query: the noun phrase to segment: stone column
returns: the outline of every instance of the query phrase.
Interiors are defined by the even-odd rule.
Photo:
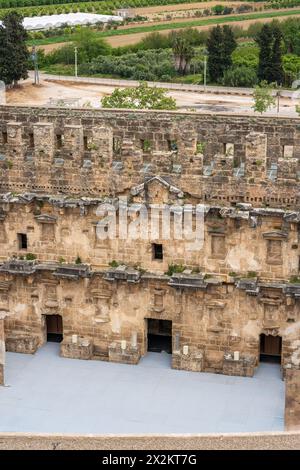
[[[0,385],[4,385],[4,374],[5,354],[5,350],[4,331],[4,317],[1,316],[1,312],[0,314]]]
[[[300,431],[300,370],[288,369],[286,371],[286,379],[285,377],[286,385],[285,412],[285,431]]]

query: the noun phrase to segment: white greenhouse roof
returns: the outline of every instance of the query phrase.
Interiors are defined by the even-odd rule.
[[[74,13],[55,15],[44,16],[28,17],[24,17],[23,24],[26,30],[30,31],[39,30],[46,30],[52,28],[57,28],[66,25],[72,26],[81,25],[93,24],[103,22],[101,23],[106,23],[114,21],[118,21],[119,22],[123,21],[123,17],[111,15],[106,15],[86,13],[79,13]]]

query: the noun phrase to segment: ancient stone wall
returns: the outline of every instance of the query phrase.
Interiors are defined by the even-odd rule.
[[[238,202],[250,202],[259,207],[263,206],[293,208],[299,203],[298,179],[299,175],[300,133],[299,119],[293,119],[210,115],[169,112],[98,110],[76,110],[0,107],[0,153],[1,181],[0,190],[17,192],[34,191],[55,194],[59,192],[97,196],[119,194],[150,176],[157,175],[170,177],[175,185],[203,201],[225,205]]]
[[[4,374],[5,356],[5,347],[4,328],[4,323],[3,319],[0,313],[0,385],[3,385],[4,383]]]
[[[112,268],[102,273],[91,271],[88,266],[80,265],[41,264],[33,262],[24,269],[23,261],[11,261],[1,267],[1,281],[7,285],[8,297],[7,309],[10,314],[5,319],[5,333],[7,350],[32,353],[46,341],[45,319],[47,315],[62,315],[64,338],[61,351],[66,357],[91,358],[130,363],[137,363],[140,357],[147,353],[147,318],[172,321],[173,367],[188,370],[217,372],[232,375],[251,375],[259,362],[259,344],[260,334],[282,336],[282,370],[298,369],[300,363],[299,340],[299,304],[297,300],[300,291],[296,287],[292,293],[289,285],[270,286],[255,280],[241,279],[235,283],[225,283],[216,278],[203,279],[201,275],[164,276],[144,273],[130,269]],[[178,285],[185,279],[189,279],[189,285],[185,287]],[[234,361],[234,352],[239,352],[239,359]]]
[[[260,355],[260,335],[282,338],[281,362],[283,373],[300,368],[299,263],[300,256],[299,225],[299,182],[300,128],[298,119],[277,119],[164,112],[102,111],[0,107],[0,310],[5,316],[5,344],[8,351],[34,353],[46,340],[46,316],[61,315],[63,324],[62,356],[115,361],[136,364],[147,351],[147,319],[172,321],[172,367],[180,369],[252,376]],[[117,229],[115,237],[99,238],[99,223],[106,218],[98,209],[105,203],[114,208],[117,217],[125,204],[150,210],[154,204],[180,208],[189,205],[193,228],[197,222],[195,208],[200,202],[204,217],[204,242],[191,250],[191,241],[161,234],[140,239],[122,237]],[[137,213],[133,210],[126,215],[128,223],[136,223]],[[159,245],[160,256],[155,256],[155,245]],[[155,217],[160,223],[162,216],[159,212]]]
[[[285,427],[287,431],[295,431],[300,430],[300,370],[288,370],[286,376],[286,390],[285,413]]]

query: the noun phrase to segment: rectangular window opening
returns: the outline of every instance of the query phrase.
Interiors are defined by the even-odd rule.
[[[8,140],[8,136],[6,131],[2,131],[2,140],[3,144],[7,144]]]
[[[56,147],[59,149],[63,147],[63,135],[61,134],[56,134]]]
[[[158,260],[163,260],[163,245],[161,244],[157,244],[155,242],[152,246],[153,254],[153,259]]]
[[[89,150],[88,139],[87,135],[86,137],[85,135],[83,138],[84,145],[84,149],[85,151]]]
[[[177,153],[178,149],[178,145],[176,140],[168,140],[168,147],[169,151],[176,151]]]
[[[31,133],[29,135],[29,147],[32,148],[34,147],[34,135],[35,134]]]
[[[19,233],[17,234],[18,238],[18,245],[20,250],[26,250],[28,246],[27,234]]]

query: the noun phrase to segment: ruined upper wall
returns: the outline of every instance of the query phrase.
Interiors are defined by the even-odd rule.
[[[125,192],[148,177],[155,175],[167,177],[181,190],[198,198],[202,201],[228,205],[237,202],[253,202],[257,207],[262,206],[294,208],[300,201],[298,182],[300,175],[299,161],[300,153],[300,119],[293,119],[187,113],[183,112],[52,109],[0,106],[0,192],[12,191],[16,192],[33,191],[101,196]]]

